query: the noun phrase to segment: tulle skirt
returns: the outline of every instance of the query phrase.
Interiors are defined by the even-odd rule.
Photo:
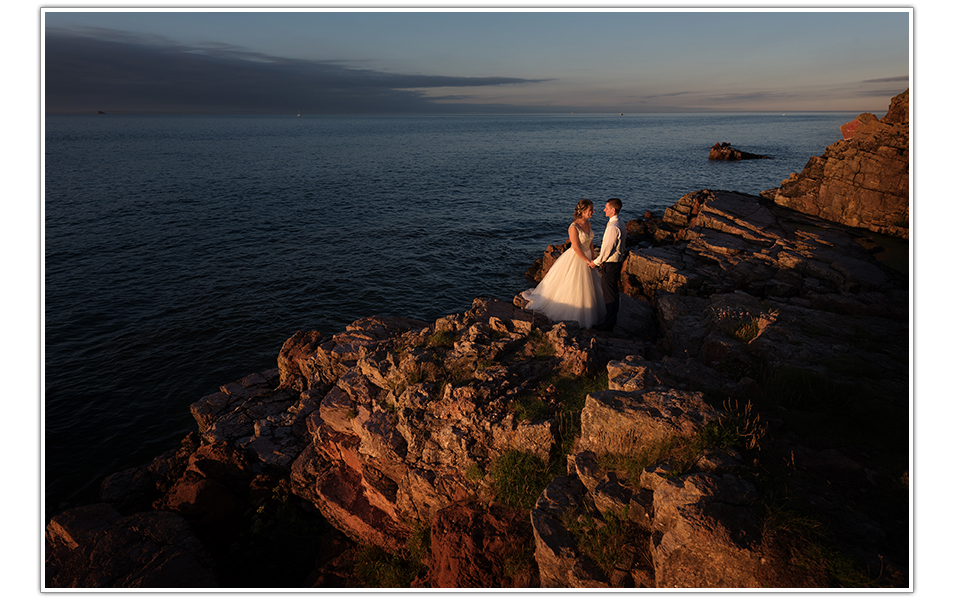
[[[588,328],[599,323],[605,316],[605,307],[598,269],[592,269],[576,255],[572,248],[568,248],[555,262],[536,288],[522,292],[523,298],[528,301],[526,309],[543,313],[552,321],[577,321],[581,327]]]

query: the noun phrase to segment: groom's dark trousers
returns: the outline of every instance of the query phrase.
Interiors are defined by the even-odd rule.
[[[601,285],[606,307],[606,316],[605,321],[600,325],[608,331],[611,331],[615,326],[617,319],[620,304],[619,297],[619,285],[621,276],[622,262],[606,262],[600,265],[601,281]]]

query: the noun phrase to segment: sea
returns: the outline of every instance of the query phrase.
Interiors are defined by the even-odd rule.
[[[358,318],[378,314],[432,320],[469,309],[476,296],[509,300],[532,285],[524,273],[549,245],[563,243],[576,201],[589,197],[597,208],[593,223],[598,233],[606,222],[600,207],[611,197],[621,198],[623,220],[639,218],[648,210],[658,217],[684,194],[706,188],[757,194],[774,187],[842,137],[839,128],[859,113],[713,113],[704,114],[559,114],[480,116],[220,116],[47,115],[43,124],[43,342],[41,402],[43,499],[46,516],[97,500],[100,483],[111,473],[148,463],[196,429],[189,405],[244,375],[275,367],[280,346],[298,330],[336,334]],[[720,141],[770,159],[733,162],[708,161],[709,148]]]

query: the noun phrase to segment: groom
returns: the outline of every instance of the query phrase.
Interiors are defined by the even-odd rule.
[[[609,219],[602,239],[600,254],[588,263],[591,268],[600,268],[602,289],[606,310],[606,316],[603,322],[592,328],[601,331],[612,331],[615,326],[620,305],[619,296],[619,285],[623,261],[626,251],[625,241],[626,237],[625,231],[620,225],[618,216],[622,206],[621,200],[617,198],[611,198],[606,202],[604,213]]]

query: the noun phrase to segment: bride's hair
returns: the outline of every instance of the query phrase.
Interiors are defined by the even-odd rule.
[[[588,209],[593,207],[593,203],[587,199],[581,199],[576,206],[574,213],[574,219],[578,219],[582,217],[583,212]]]

